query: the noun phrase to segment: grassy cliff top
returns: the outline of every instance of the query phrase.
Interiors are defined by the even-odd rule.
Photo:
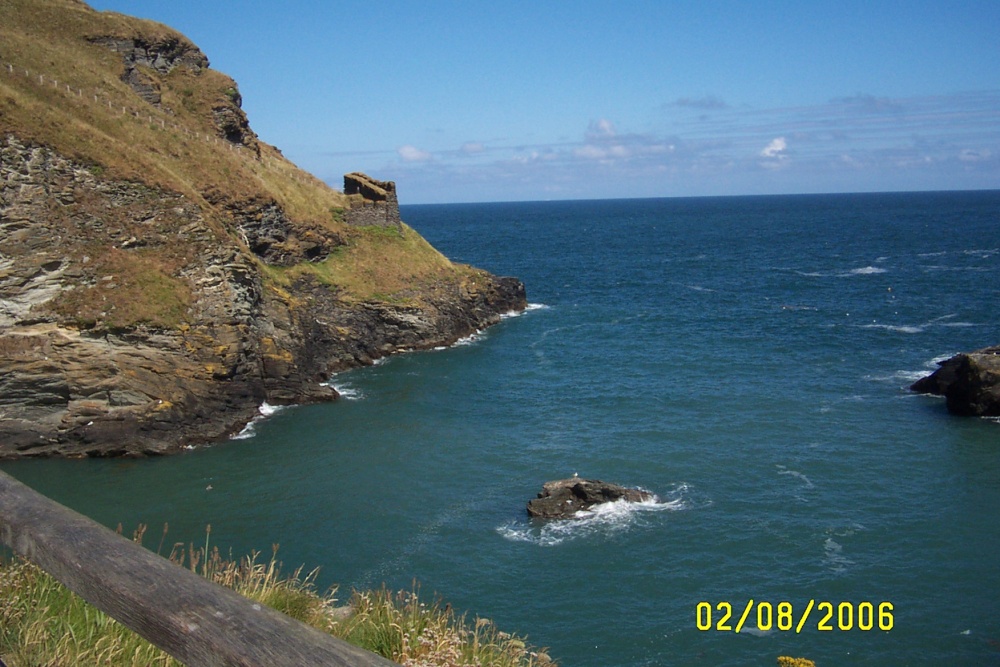
[[[182,195],[200,207],[219,239],[239,245],[242,237],[232,224],[231,212],[247,203],[276,203],[293,227],[343,241],[343,247],[324,261],[305,263],[300,271],[264,271],[264,276],[283,284],[290,278],[305,276],[337,286],[346,297],[399,300],[410,287],[470,277],[469,267],[453,265],[405,226],[395,235],[345,224],[341,212],[352,205],[351,199],[293,165],[275,148],[259,140],[247,123],[236,81],[210,68],[208,59],[187,37],[164,25],[111,12],[97,12],[79,0],[4,0],[0,5],[0,138],[11,135],[28,144],[45,146],[88,168],[102,180],[135,182]],[[392,261],[379,261],[382,254]]]
[[[157,89],[161,103],[154,105],[141,98],[123,78],[128,56],[107,46],[110,40],[133,40],[136,44],[197,55],[202,53],[185,37],[167,26],[110,12],[97,12],[78,0],[6,0],[0,4],[0,120],[0,133],[15,135],[26,141],[47,145],[71,159],[92,164],[109,177],[141,182],[179,192],[195,199],[212,192],[225,193],[234,199],[261,197],[277,200],[291,217],[328,222],[331,209],[344,206],[344,196],[290,164],[278,150],[259,141],[259,159],[254,149],[226,140],[215,121],[214,109],[226,109],[239,114],[237,84],[229,77],[206,67],[197,70],[179,63],[166,73],[137,63],[138,75]]]

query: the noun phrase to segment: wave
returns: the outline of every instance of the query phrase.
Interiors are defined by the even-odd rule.
[[[924,362],[922,370],[910,370],[906,369],[898,370],[886,375],[868,375],[865,379],[876,381],[893,382],[897,383],[902,382],[908,387],[917,381],[929,375],[939,367],[941,362],[946,361],[955,355],[953,354],[945,354],[933,358]]]
[[[782,465],[777,465],[779,475],[787,475],[796,478],[803,482],[805,488],[815,488],[815,486],[806,475],[798,471],[788,469]]]
[[[449,346],[438,346],[432,349],[436,351],[441,351],[456,347],[460,347],[473,344],[479,341],[483,336],[485,330],[479,329],[468,335],[457,340]]]
[[[848,567],[854,564],[854,561],[843,555],[843,545],[828,537],[825,541],[823,546],[824,550],[823,563],[834,573],[841,574],[847,571]]]
[[[485,329],[478,329],[472,333],[455,341],[452,345],[437,346],[432,349],[435,351],[441,351],[449,349],[473,344],[482,339],[487,330]],[[500,319],[504,320],[518,317],[533,311],[546,309],[550,308],[546,304],[529,303],[524,310],[520,311],[513,310],[500,314]]]
[[[893,381],[902,381],[909,385],[927,376],[932,371],[926,370],[913,371],[901,370],[887,376],[873,377],[874,380]]]
[[[521,316],[530,312],[538,310],[543,310],[551,308],[548,305],[539,303],[529,303],[524,310],[519,311],[515,310],[509,311],[500,315],[501,320],[508,319]]]
[[[863,525],[856,522],[847,526],[827,529],[825,532],[826,538],[823,543],[823,555],[822,562],[830,571],[836,574],[843,574],[856,562],[844,554],[844,545],[832,538],[850,538],[859,532],[869,530]]]
[[[918,325],[896,325],[873,323],[859,326],[864,329],[880,329],[899,333],[912,334],[922,333],[929,327],[933,327],[938,326],[943,327],[962,328],[979,326],[978,324],[970,322],[958,321],[950,321],[958,315],[954,314],[949,314],[943,316],[937,317]]]
[[[713,293],[717,291],[717,290],[700,285],[681,282],[673,281],[670,284],[682,287],[689,289],[693,291]]]
[[[812,271],[810,272],[795,270],[796,274],[806,277],[831,277],[844,278],[857,276],[874,275],[888,273],[888,269],[869,265],[844,271],[845,270],[835,271]]]
[[[881,329],[896,332],[910,334],[924,333],[924,326],[900,325],[869,324],[867,325],[861,325],[860,328],[867,329]]]
[[[961,251],[966,255],[976,256],[982,258],[987,258],[991,256],[1000,252],[1000,248],[996,248],[992,249],[973,249]]]
[[[350,384],[345,382],[341,382],[335,383],[332,378],[326,384],[337,392],[340,398],[346,400],[360,400],[364,398],[364,393]]]
[[[285,409],[288,406],[277,406],[269,404],[265,400],[257,409],[257,415],[249,422],[245,426],[241,431],[230,438],[232,440],[242,440],[251,438],[255,436],[256,424],[264,420]]]
[[[842,275],[846,276],[859,275],[870,275],[888,273],[887,269],[873,266],[868,266],[864,267],[858,268],[849,271]]]
[[[538,520],[525,520],[507,523],[496,528],[496,532],[508,541],[532,543],[538,546],[551,547],[570,541],[594,536],[606,538],[645,525],[645,515],[663,511],[679,511],[693,508],[695,504],[690,497],[690,487],[683,483],[676,486],[665,499],[655,495],[651,500],[637,503],[633,503],[623,500],[597,505],[591,509],[577,512],[573,520],[553,520],[542,522]]]

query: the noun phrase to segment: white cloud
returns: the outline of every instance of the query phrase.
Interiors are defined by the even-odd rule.
[[[959,95],[888,100],[866,96],[843,98],[813,106],[754,109],[736,105],[724,106],[712,98],[679,101],[678,106],[713,108],[710,118],[693,118],[691,113],[680,111],[653,129],[637,133],[630,127],[618,128],[610,118],[595,116],[581,127],[546,142],[521,142],[522,137],[489,138],[489,146],[476,140],[456,141],[451,150],[430,152],[410,145],[393,150],[394,165],[371,165],[369,172],[384,173],[390,168],[404,173],[394,175],[396,181],[424,178],[429,192],[456,178],[476,185],[481,200],[544,197],[540,184],[556,183],[566,189],[559,196],[655,196],[659,194],[723,194],[884,189],[961,189],[994,187],[1000,168],[1000,131],[993,120],[1000,105],[1000,90]]]
[[[777,137],[770,142],[760,153],[761,157],[776,159],[780,159],[786,156],[785,152],[787,148],[787,143],[785,137]]]
[[[419,149],[411,145],[404,145],[397,149],[397,152],[402,159],[407,162],[422,162],[430,160],[432,157],[431,153]]]

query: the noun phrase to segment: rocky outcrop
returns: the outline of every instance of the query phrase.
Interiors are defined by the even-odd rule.
[[[479,272],[420,288],[420,299],[411,305],[341,298],[339,290],[304,272],[282,287],[267,280],[263,266],[321,258],[341,241],[332,230],[291,222],[278,203],[267,199],[201,201],[140,183],[105,179],[95,168],[71,160],[50,149],[8,137],[0,139],[0,417],[0,457],[141,455],[171,452],[189,444],[215,440],[240,430],[263,401],[280,404],[333,400],[337,392],[322,383],[334,372],[365,364],[398,351],[445,345],[499,320],[501,313],[526,307],[521,282]],[[253,254],[241,248],[240,233]]]
[[[137,37],[94,36],[88,41],[101,45],[121,55],[124,67],[121,80],[126,83],[143,99],[154,106],[160,106],[161,99],[159,83],[150,75],[142,71],[144,67],[162,76],[168,74],[179,66],[184,66],[196,74],[209,67],[208,58],[196,47],[188,41],[175,36],[164,37],[154,40],[149,40]]]
[[[208,71],[209,61],[202,51],[182,36],[167,33],[154,38],[109,36],[91,36],[89,41],[121,54],[123,67],[120,78],[148,103],[159,108],[162,102],[161,80],[180,66],[196,76]],[[250,149],[259,157],[260,153],[259,139],[250,127],[248,119],[242,108],[242,98],[234,81],[225,76],[225,83],[218,98],[212,106],[212,119],[220,137],[231,143]]]
[[[655,496],[647,491],[634,488],[629,488],[601,481],[574,477],[572,478],[546,482],[538,496],[527,503],[527,511],[530,516],[545,519],[563,519],[578,518],[578,512],[590,510],[596,505],[623,500],[627,502],[642,502],[654,500]]]
[[[205,193],[209,200],[226,211],[244,243],[259,258],[269,265],[288,267],[303,262],[324,261],[335,249],[344,245],[344,241],[338,234],[315,225],[293,224],[279,203],[272,199],[256,198],[232,200],[220,192]]]
[[[1000,346],[992,346],[968,353],[962,353],[940,363],[938,370],[910,386],[912,391],[937,395],[945,397],[948,410],[954,414],[970,416],[1000,416]]]
[[[258,138],[250,127],[248,118],[242,108],[242,98],[234,84],[226,88],[222,96],[212,107],[213,121],[219,133],[220,137],[233,144],[245,147],[251,150],[259,157],[260,149]]]
[[[156,39],[147,39],[142,37],[96,36],[89,38],[90,42],[101,45],[121,55],[126,68],[138,66],[147,67],[165,76],[179,66],[183,66],[197,73],[209,67],[209,61],[202,51],[189,41],[177,35],[167,35]]]

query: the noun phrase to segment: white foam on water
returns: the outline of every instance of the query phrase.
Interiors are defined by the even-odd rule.
[[[684,284],[683,286],[691,290],[701,292],[710,292],[708,293],[716,292],[716,290],[698,285],[690,284]]]
[[[880,329],[894,332],[910,334],[916,334],[924,332],[923,326],[901,325],[896,325],[876,324],[871,324],[863,325],[859,328],[868,329]]]
[[[500,315],[502,320],[521,316],[530,312],[538,310],[543,310],[551,307],[547,305],[538,303],[529,303],[524,310],[519,311],[515,310],[509,311]]]
[[[995,248],[993,249],[974,249],[962,251],[965,255],[977,256],[982,258],[986,258],[1000,252],[1000,248]]]
[[[255,431],[254,420],[248,422],[240,432],[230,437],[231,440],[242,440],[251,438],[255,436]]]
[[[870,376],[870,379],[877,381],[883,381],[904,382],[910,385],[928,375],[928,371],[924,370],[911,371],[907,370],[899,370],[889,375],[881,376]]]
[[[565,542],[592,536],[606,537],[640,527],[645,524],[645,514],[665,511],[679,511],[691,508],[691,503],[687,502],[685,495],[689,489],[688,484],[680,484],[669,494],[670,498],[665,500],[656,495],[649,501],[634,503],[623,500],[596,505],[593,509],[577,512],[574,519],[540,521],[527,520],[507,523],[495,529],[498,534],[509,541],[524,542],[546,547],[556,546]]]
[[[364,398],[364,394],[360,390],[345,382],[335,383],[331,380],[326,384],[337,392],[340,398],[347,400],[360,400]]]
[[[787,475],[798,479],[803,482],[806,488],[815,488],[815,486],[806,475],[798,471],[788,469],[782,465],[777,465],[779,475]]]
[[[831,538],[827,538],[824,543],[824,553],[823,562],[832,571],[839,574],[847,571],[848,567],[855,563],[851,560],[843,555],[843,546]]]
[[[285,406],[275,406],[271,405],[265,401],[258,408],[258,413],[264,418],[272,416],[278,412],[284,409]]]
[[[249,422],[245,426],[241,431],[230,438],[232,440],[242,440],[251,438],[255,436],[256,424],[264,420],[285,409],[288,406],[275,406],[264,401],[257,409],[258,414]]]
[[[848,270],[822,271],[808,271],[795,270],[796,274],[806,277],[815,277],[822,278],[831,277],[844,278],[857,276],[882,274],[888,272],[888,269],[869,265]]]
[[[922,370],[910,370],[902,369],[886,375],[872,375],[866,376],[866,379],[874,381],[883,382],[905,383],[908,386],[932,373],[939,367],[940,363],[952,358],[955,354],[944,354],[924,362]]]
[[[870,275],[887,273],[887,269],[882,268],[868,265],[870,266],[853,269],[841,275],[845,276],[864,275]]]
[[[458,347],[470,345],[475,343],[482,338],[483,330],[476,330],[475,332],[457,340],[453,343],[452,347]],[[440,350],[449,349],[446,347],[439,347],[434,350]]]
[[[859,523],[853,523],[846,526],[826,530],[827,536],[823,544],[824,555],[822,561],[831,571],[837,574],[841,574],[847,571],[849,567],[855,564],[853,560],[844,555],[844,548],[842,544],[836,541],[833,537],[844,538],[849,538],[858,532],[868,530],[865,526]]]

